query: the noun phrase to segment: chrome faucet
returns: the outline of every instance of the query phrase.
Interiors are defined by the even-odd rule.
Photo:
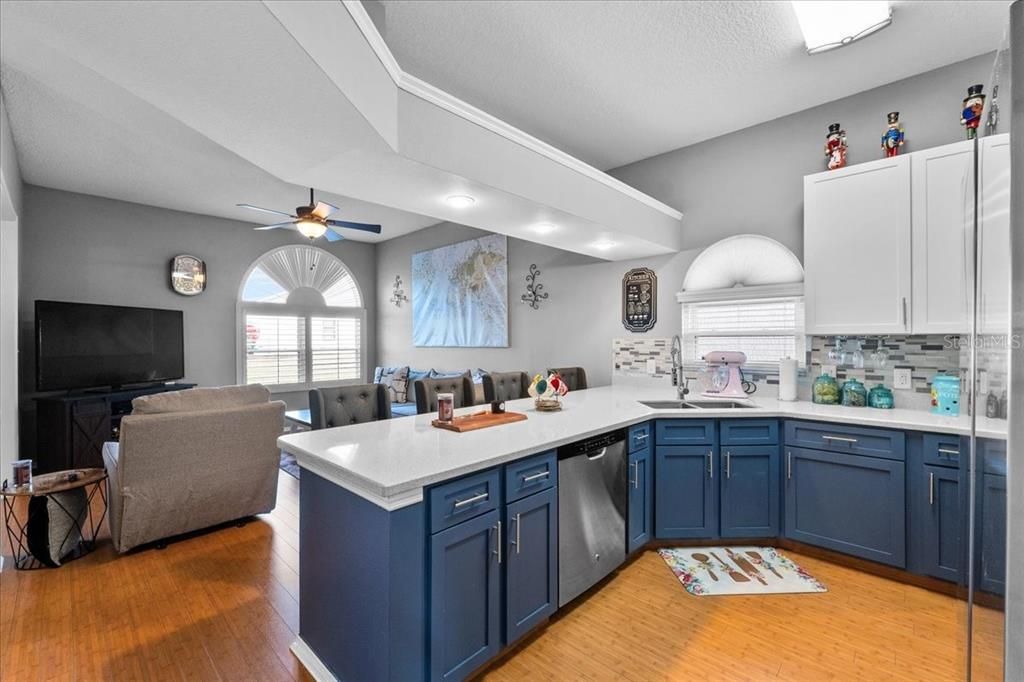
[[[670,353],[672,367],[671,374],[671,381],[673,386],[677,387],[677,395],[680,400],[684,399],[689,392],[688,385],[690,379],[683,377],[682,352],[680,335],[673,335]]]

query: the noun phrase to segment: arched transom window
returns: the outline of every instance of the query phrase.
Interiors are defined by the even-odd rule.
[[[365,310],[361,293],[355,279],[340,260],[322,249],[305,245],[290,245],[268,252],[252,265],[243,280],[239,299],[239,379],[241,383],[260,383],[280,390],[301,389],[316,385],[363,381],[365,359]]]

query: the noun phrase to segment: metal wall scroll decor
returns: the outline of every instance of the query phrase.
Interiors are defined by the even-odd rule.
[[[401,307],[402,303],[409,300],[404,291],[401,277],[396,274],[393,286],[393,293],[389,301],[397,307]]]
[[[657,319],[657,278],[655,272],[647,268],[638,268],[629,271],[623,276],[622,287],[622,311],[624,327],[631,332],[637,333],[649,331],[655,326]]]
[[[536,264],[531,264],[529,268],[529,274],[525,277],[527,284],[526,289],[526,293],[521,296],[521,302],[529,304],[532,309],[539,309],[539,302],[548,298],[549,294],[543,291],[543,285],[535,282],[540,273],[539,269],[537,268]]]

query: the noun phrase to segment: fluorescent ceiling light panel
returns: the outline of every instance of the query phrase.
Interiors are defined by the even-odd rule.
[[[892,20],[892,13],[887,0],[833,0],[829,1],[793,0],[792,4],[804,38],[808,53],[812,54],[829,50],[844,46],[873,33],[889,25]]]

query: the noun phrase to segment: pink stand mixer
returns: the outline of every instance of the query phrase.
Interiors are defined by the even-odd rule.
[[[748,397],[744,389],[744,382],[740,370],[741,366],[748,360],[744,352],[732,351],[715,351],[706,354],[703,359],[708,365],[710,387],[702,394],[706,397],[744,399]]]

